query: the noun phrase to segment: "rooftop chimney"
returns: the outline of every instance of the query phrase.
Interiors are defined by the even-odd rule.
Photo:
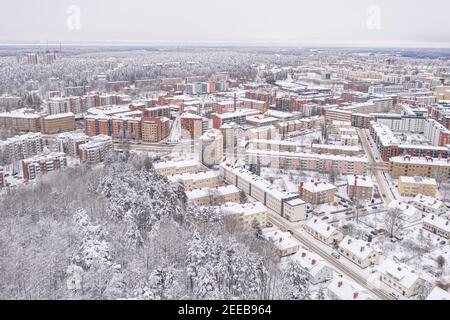
[[[339,281],[338,284],[339,289],[341,286],[342,288],[343,282],[343,281]]]
[[[354,292],[353,297],[353,299],[357,299],[359,295],[359,293],[358,292]]]

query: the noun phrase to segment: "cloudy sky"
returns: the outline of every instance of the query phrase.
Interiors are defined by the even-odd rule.
[[[3,1],[0,13],[0,43],[44,43],[47,39],[51,42],[111,42],[182,43],[255,43],[309,45],[307,44],[336,45],[397,45],[450,46],[450,0],[309,0],[120,0],[13,0]]]

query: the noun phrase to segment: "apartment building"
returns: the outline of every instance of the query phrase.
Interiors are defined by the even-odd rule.
[[[24,159],[40,153],[43,151],[43,141],[42,137],[40,133],[29,133],[22,135],[13,137],[8,139],[4,141],[0,141],[0,154],[4,160],[10,163]]]
[[[243,138],[243,131],[242,127],[234,123],[230,123],[228,124],[224,124],[220,129],[221,132],[223,137],[223,144],[225,149],[233,149],[237,147],[238,146],[238,142]]]
[[[311,147],[311,152],[313,152],[319,154],[327,154],[340,155],[355,156],[359,154],[360,153],[360,149],[357,145],[341,145],[319,144],[312,144]]]
[[[426,230],[441,237],[443,237],[447,239],[450,239],[450,220],[447,218],[443,216],[439,216],[435,214],[428,214],[422,221],[422,227]]]
[[[81,157],[80,145],[84,144],[88,142],[90,138],[85,133],[81,132],[68,132],[64,133],[58,134],[57,141],[59,149],[59,152],[63,152],[69,156],[77,158]]]
[[[308,217],[308,210],[309,208],[306,202],[299,198],[298,195],[287,193],[276,186],[258,176],[243,168],[225,162],[220,165],[221,177],[229,183],[237,187],[248,195],[259,201],[264,205],[286,219],[292,222],[296,222],[306,220]]]
[[[351,175],[347,175],[347,193],[350,199],[362,199],[364,200],[372,198],[374,185],[371,176]]]
[[[300,198],[309,203],[317,205],[327,203],[331,205],[334,201],[335,194],[337,190],[335,186],[327,182],[318,179],[316,180],[312,180],[305,182],[300,182],[299,189],[299,194]]]
[[[344,146],[357,146],[359,143],[359,137],[354,135],[341,135],[340,138],[341,144]]]
[[[109,152],[113,147],[112,138],[108,136],[104,135],[100,135],[91,137],[87,143],[79,145],[80,155],[81,162],[85,162],[89,164],[95,164],[103,162],[107,156]]]
[[[33,157],[22,160],[23,179],[28,180],[32,180],[36,179],[40,175],[45,174],[49,172],[59,170],[67,167],[67,157],[64,153],[58,152],[53,153],[37,155]]]
[[[151,117],[143,117],[141,125],[142,135],[142,142],[156,143],[168,137],[170,133],[170,120],[165,117],[157,117],[159,118]]]
[[[51,115],[70,112],[69,111],[66,106],[65,99],[61,97],[51,97],[47,102],[47,110],[49,115]]]
[[[354,238],[350,236],[346,236],[339,244],[338,252],[343,256],[357,265],[361,268],[366,268],[372,265],[377,265],[379,262],[380,253],[371,248],[367,242],[363,240]]]
[[[41,116],[38,114],[36,114],[34,109],[28,109],[24,108],[22,109],[17,109],[10,112],[6,112],[0,113],[0,127],[3,128],[14,129],[21,132],[41,132]]]
[[[340,133],[340,129],[344,129],[345,128],[347,129],[352,127],[352,125],[351,121],[346,121],[334,120],[332,121],[331,132],[334,134],[338,134]]]
[[[214,188],[219,186],[220,182],[220,174],[216,171],[205,171],[207,172],[190,173],[176,174],[178,175],[168,176],[169,181],[173,183],[182,183],[186,191],[190,191],[195,189],[208,188]]]
[[[279,256],[284,257],[292,255],[298,252],[300,248],[300,242],[293,237],[289,232],[284,232],[275,227],[270,227],[272,228],[267,228],[262,230],[263,236],[265,239],[273,244],[277,250]]]
[[[390,259],[385,259],[378,268],[378,270],[380,273],[380,280],[399,293],[405,297],[409,298],[418,294],[420,288],[424,285],[425,281],[417,272],[406,265],[402,263],[397,263]]]
[[[427,157],[397,156],[389,159],[388,169],[391,177],[396,178],[403,176],[407,176],[411,177],[418,176],[439,179],[443,179],[443,181],[450,180],[450,159],[443,159]]]
[[[427,196],[436,197],[438,190],[437,183],[434,178],[429,178],[418,176],[411,177],[409,176],[400,176],[398,179],[398,189],[399,193],[403,196],[414,197],[419,194],[422,194]]]
[[[41,127],[42,133],[49,134],[54,134],[66,131],[72,131],[76,129],[75,118],[74,113],[68,112],[70,113],[62,113],[50,115],[42,117],[41,122]]]
[[[260,127],[256,128],[252,128],[245,131],[245,136],[244,136],[246,140],[253,140],[257,139],[266,140],[276,139],[281,136],[275,126],[271,125],[269,126]]]
[[[253,140],[248,141],[250,142],[250,147],[254,149],[261,150],[275,151],[290,152],[296,152],[298,148],[298,143],[290,141],[280,140],[253,139],[255,140]]]
[[[200,140],[200,160],[204,165],[208,166],[212,166],[220,164],[223,160],[223,139],[222,132],[217,129],[211,129],[206,131],[204,135],[200,137],[199,142]]]
[[[269,108],[269,104],[266,102],[252,99],[244,98],[240,98],[239,100],[240,104],[241,102],[242,108],[249,109],[255,109],[261,112],[261,113],[265,113],[268,109]]]
[[[233,122],[241,126],[246,124],[246,117],[249,116],[260,114],[261,113],[257,110],[249,109],[239,109],[238,111],[220,114],[213,114],[212,117],[212,122],[213,128],[218,129],[224,124]]]
[[[412,203],[417,209],[425,213],[433,213],[439,215],[446,213],[448,209],[444,202],[437,199],[433,197],[427,196],[422,194],[418,194],[414,199]]]
[[[260,164],[261,166],[284,169],[307,171],[314,171],[328,173],[343,174],[347,175],[350,174],[365,175],[368,171],[368,161],[366,157],[347,156],[324,154],[297,152],[282,152],[248,149],[250,150],[246,150],[246,164]]]
[[[254,202],[252,203],[241,204],[237,203],[228,203],[220,207],[225,215],[225,226],[230,229],[236,228],[239,229],[246,227],[252,227],[255,223],[261,228],[265,228],[267,224],[267,209],[262,203],[258,202]]]
[[[230,202],[239,203],[241,198],[240,194],[240,190],[236,187],[232,185],[229,185],[212,188],[208,188],[196,189],[186,192],[186,195],[189,201],[191,201],[196,205],[202,207],[216,206],[224,204]]]
[[[340,242],[343,238],[343,234],[336,228],[332,225],[322,220],[317,218],[313,218],[304,225],[304,230],[316,239],[328,245],[336,244]]]
[[[200,163],[196,160],[178,160],[173,161],[169,161],[154,163],[153,166],[155,171],[159,173],[167,176],[171,176],[179,174],[188,173],[196,173],[200,171]]]

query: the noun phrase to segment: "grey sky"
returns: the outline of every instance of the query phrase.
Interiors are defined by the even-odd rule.
[[[439,43],[448,46],[450,42],[450,1],[445,0],[308,0],[120,0],[13,0],[3,1],[0,13],[0,42],[25,42],[42,43],[47,39],[51,42],[151,42],[246,42],[292,44],[394,44],[418,43],[432,45]],[[66,23],[69,15],[66,11],[70,5],[77,5],[81,10],[81,30],[69,30]],[[380,29],[369,29],[366,24],[369,17],[365,10],[372,4],[380,8]]]

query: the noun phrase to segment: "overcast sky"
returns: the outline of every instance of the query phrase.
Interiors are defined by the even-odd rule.
[[[8,0],[2,2],[0,13],[0,43],[14,42],[19,43],[31,42],[42,43],[47,39],[51,42],[150,42],[213,43],[217,42],[238,43],[266,43],[306,45],[311,44],[370,44],[374,45],[383,44],[391,45],[418,44],[433,46],[439,45],[450,46],[450,1],[446,0],[307,0],[112,0]],[[76,5],[80,10],[79,20],[75,11],[66,12],[71,5]],[[368,7],[376,5],[367,12]]]

